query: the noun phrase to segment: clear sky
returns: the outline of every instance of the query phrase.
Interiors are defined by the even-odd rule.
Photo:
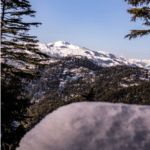
[[[146,59],[150,59],[150,35],[145,36],[140,38],[140,37],[130,40],[126,38],[125,40],[124,37],[125,35],[130,33],[130,30],[135,29],[149,29],[142,25],[143,21],[139,19],[139,20],[135,22],[130,21],[132,15],[128,14],[126,10],[132,7],[122,0],[61,0],[30,0],[33,10],[37,11],[35,18],[28,18],[28,21],[37,21],[43,24],[37,28],[33,26],[30,31],[31,35],[37,35],[39,42],[44,43],[52,43],[58,41],[64,41],[93,50],[109,52],[110,53],[120,56],[122,55],[128,58]]]

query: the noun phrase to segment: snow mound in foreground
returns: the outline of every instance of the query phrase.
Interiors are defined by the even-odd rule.
[[[115,150],[150,150],[150,106],[144,106],[121,104],[116,104],[101,102],[81,102],[79,103],[74,103],[67,106],[62,107],[52,113],[48,115],[37,125],[30,131],[25,135],[21,141],[20,146],[17,150],[80,150]]]

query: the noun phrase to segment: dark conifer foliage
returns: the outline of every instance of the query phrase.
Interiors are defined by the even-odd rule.
[[[19,131],[20,134],[17,135],[18,132],[13,130],[11,124],[13,120],[20,122],[24,120],[28,116],[25,116],[27,109],[30,105],[30,99],[26,90],[25,91],[25,86],[33,79],[37,79],[39,73],[30,69],[28,65],[34,65],[32,66],[43,68],[41,67],[45,66],[40,64],[40,58],[44,59],[49,57],[46,55],[41,53],[38,49],[36,44],[38,41],[35,36],[30,36],[28,32],[31,26],[37,26],[42,23],[34,22],[29,23],[23,21],[23,16],[27,16],[34,17],[35,11],[31,9],[30,1],[26,0],[1,0],[1,87],[2,85],[1,92],[1,103],[2,119],[1,126],[2,132],[1,130],[2,136],[2,149],[15,149],[15,148],[24,132]],[[25,50],[29,51],[33,54],[26,53]],[[21,129],[21,123],[19,129]]]
[[[80,95],[83,97],[88,101],[94,101],[94,96],[95,96],[93,88],[94,88],[92,84],[91,87],[91,88],[89,92],[90,93]]]
[[[123,0],[126,2],[134,7],[136,7],[134,8],[128,9],[127,12],[133,15],[131,19],[131,21],[135,21],[139,18],[143,20],[145,22],[142,24],[148,27],[150,26],[150,8],[148,7],[150,2],[150,0]],[[148,30],[131,30],[131,33],[125,36],[125,38],[129,37],[129,39],[135,38],[139,36],[141,37],[142,36],[150,34],[150,29],[146,29]],[[141,7],[139,8],[137,8],[139,6]],[[143,7],[140,6],[145,6]]]

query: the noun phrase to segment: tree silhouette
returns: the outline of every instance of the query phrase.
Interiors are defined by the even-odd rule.
[[[82,97],[89,101],[94,101],[94,97],[95,95],[93,89],[94,88],[92,84],[90,90],[87,94],[82,94],[81,97]]]
[[[144,23],[142,24],[148,27],[150,26],[150,8],[148,6],[150,2],[150,0],[123,0],[134,7],[136,7],[136,8],[132,8],[127,10],[128,13],[133,14],[133,18],[132,16],[131,21],[136,21],[137,19],[138,18],[143,19]],[[146,30],[131,30],[131,33],[125,36],[125,38],[129,37],[129,39],[135,38],[139,36],[141,37],[142,36],[150,34],[150,29]],[[141,8],[137,8],[139,6],[143,6],[141,5],[146,5],[146,6]]]
[[[40,64],[41,58],[44,60],[49,57],[48,56],[40,52],[36,44],[38,41],[35,36],[30,36],[28,32],[31,26],[37,26],[41,24],[37,22],[31,22],[31,23],[23,21],[23,15],[27,16],[34,17],[35,11],[31,9],[30,1],[26,0],[1,0],[1,86],[2,84],[1,91],[1,108],[2,116],[1,120],[2,138],[1,137],[2,143],[2,149],[15,149],[15,146],[11,146],[13,144],[17,145],[19,139],[23,134],[18,135],[18,137],[11,124],[14,120],[18,122],[24,121],[28,117],[24,115],[26,114],[27,108],[31,105],[27,90],[25,90],[25,87],[30,81],[39,77],[38,69],[34,70],[29,67],[32,65],[36,68],[43,68],[44,65]],[[31,53],[27,53],[26,50],[30,52]]]

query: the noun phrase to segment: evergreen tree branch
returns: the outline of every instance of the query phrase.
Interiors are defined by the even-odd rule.
[[[150,8],[148,7],[144,7],[142,8],[138,8],[128,9],[127,12],[134,15],[133,16],[131,19],[131,21],[136,21],[137,18],[141,18],[142,19],[143,17],[144,21],[148,21],[150,18]]]
[[[131,17],[131,21],[136,21],[137,19],[138,18],[143,19],[144,23],[142,25],[148,26],[149,28],[150,24],[150,8],[147,6],[148,7],[136,8],[132,8],[127,10],[128,13],[134,15]],[[126,39],[128,36],[130,41],[133,38],[135,38],[139,36],[141,37],[145,35],[148,35],[150,33],[150,29],[146,30],[131,30],[131,33],[125,36]],[[131,5],[136,7],[140,5],[140,6],[142,5],[148,5],[150,2],[150,0],[124,0],[124,1],[129,3],[127,4],[131,4]]]
[[[125,0],[124,1],[129,3],[127,4],[129,4],[136,7],[138,6],[145,5],[143,4],[148,5],[150,2],[150,0]]]
[[[126,39],[128,36],[130,41],[132,38],[137,38],[138,36],[142,37],[142,36],[150,34],[150,30],[131,30],[131,33],[125,36]]]

